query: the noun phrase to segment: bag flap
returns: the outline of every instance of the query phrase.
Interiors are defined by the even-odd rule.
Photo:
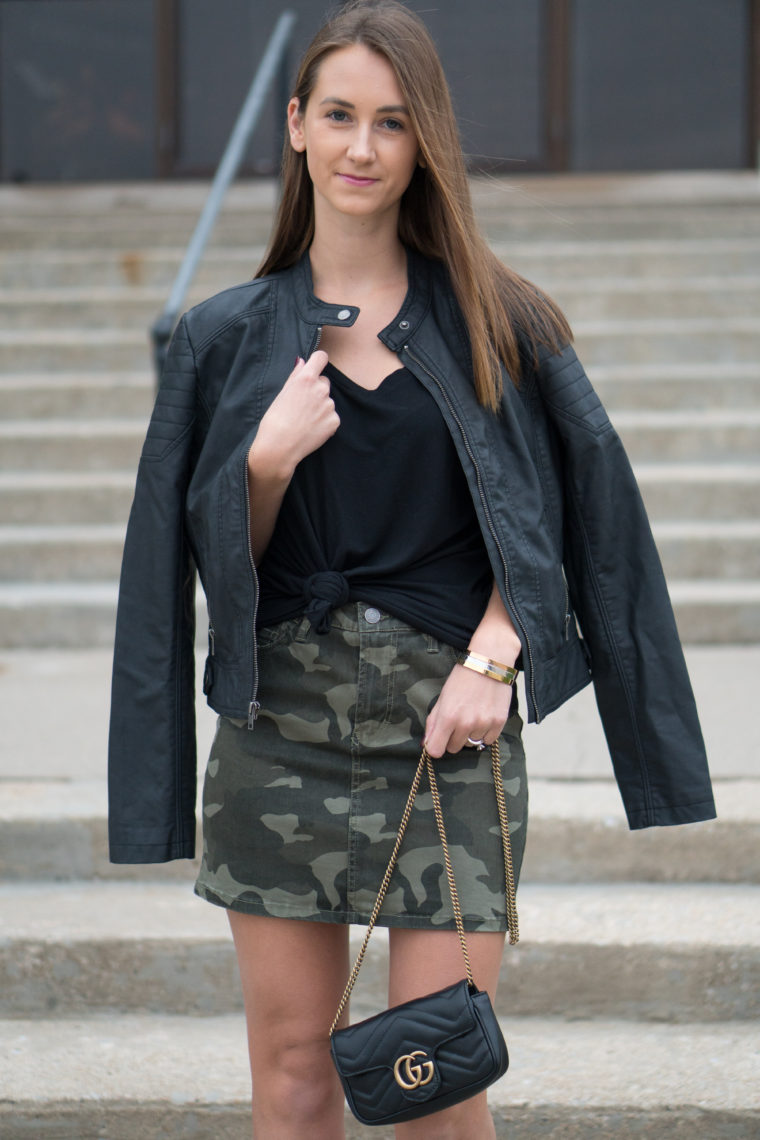
[[[394,1007],[346,1028],[335,1031],[331,1039],[331,1048],[338,1070],[347,1078],[379,1068],[392,1069],[399,1057],[421,1050],[432,1058],[441,1044],[471,1031],[475,1021],[471,995],[466,978],[450,987]]]

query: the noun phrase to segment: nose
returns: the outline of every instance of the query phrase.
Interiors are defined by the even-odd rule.
[[[355,163],[366,163],[372,161],[375,156],[370,125],[364,126],[358,125],[352,134],[348,149],[348,155]]]

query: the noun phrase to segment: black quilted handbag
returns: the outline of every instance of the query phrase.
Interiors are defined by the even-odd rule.
[[[365,1125],[395,1124],[442,1110],[480,1092],[502,1076],[508,1067],[508,1052],[488,994],[478,990],[474,982],[441,811],[440,799],[432,761],[423,748],[392,854],[372,912],[365,937],[330,1030],[331,1053],[353,1115]],[[466,977],[447,988],[392,1008],[347,1028],[336,1029],[356,981],[366,949],[388,888],[424,769],[427,771],[457,927],[465,961]],[[504,852],[507,915],[510,943],[515,944],[519,938],[511,851],[498,745],[492,745],[492,761]]]

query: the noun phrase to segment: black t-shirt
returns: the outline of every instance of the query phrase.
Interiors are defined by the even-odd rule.
[[[401,367],[386,377],[377,389],[368,391],[328,364],[325,372],[331,383],[331,393],[341,422],[336,434],[298,464],[281,506],[274,531],[259,571],[261,590],[257,621],[263,627],[306,612],[318,632],[327,631],[330,610],[349,601],[364,601],[457,648],[465,648],[482,616],[490,593],[492,573],[467,482],[448,429],[433,398],[408,370]]]

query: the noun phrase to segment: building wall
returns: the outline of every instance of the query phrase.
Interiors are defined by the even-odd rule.
[[[499,0],[437,0],[408,0],[423,15],[440,48],[455,100],[465,149],[474,170],[631,170],[737,168],[755,161],[759,0]],[[214,169],[281,6],[265,0],[0,0],[0,180],[89,180],[207,175]],[[248,173],[272,173],[281,137],[281,118],[273,96],[246,159]],[[291,56],[294,61],[324,16],[325,0],[291,0],[299,17]]]

